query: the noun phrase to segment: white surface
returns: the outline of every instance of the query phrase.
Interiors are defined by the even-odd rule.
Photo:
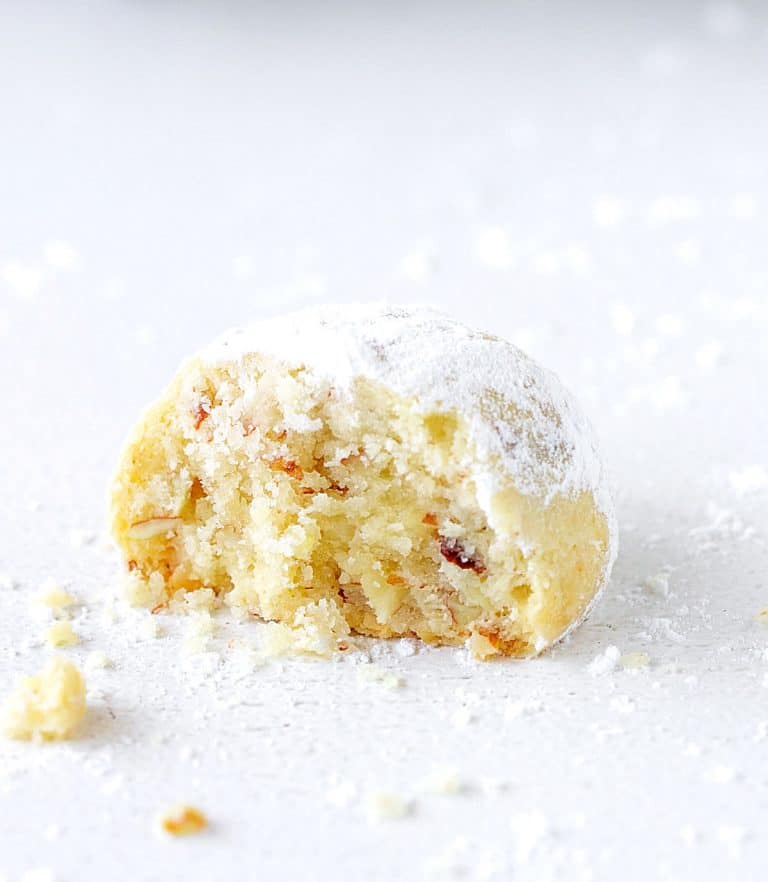
[[[754,618],[768,603],[767,369],[768,271],[765,258],[768,12],[763,5],[543,3],[289,8],[279,4],[8,3],[0,5],[0,373],[2,377],[0,569],[21,585],[0,592],[1,685],[40,667],[46,654],[30,601],[45,576],[66,581],[86,603],[75,624],[84,641],[69,657],[104,649],[115,667],[89,675],[93,707],[81,738],[67,745],[0,745],[0,870],[13,882],[40,868],[61,882],[262,879],[489,879],[756,880],[764,877],[768,804],[768,629]],[[623,545],[607,599],[568,643],[537,662],[473,665],[449,649],[381,660],[406,680],[399,690],[360,680],[355,664],[286,662],[239,675],[228,640],[256,644],[258,625],[222,625],[210,655],[185,656],[181,623],[164,617],[160,639],[141,637],[146,614],[123,612],[109,625],[102,612],[116,569],[101,542],[74,548],[72,532],[102,530],[104,488],[121,439],[140,408],[160,390],[181,357],[229,325],[305,302],[381,298],[434,301],[468,321],[509,337],[559,373],[593,417],[616,480]],[[198,839],[164,842],[151,831],[154,812],[185,797],[208,812],[214,827]],[[365,795],[381,789],[415,801],[409,817],[370,824]],[[455,796],[425,792],[424,778],[451,766],[467,788]],[[610,647],[650,654],[651,668],[635,673],[611,667]]]

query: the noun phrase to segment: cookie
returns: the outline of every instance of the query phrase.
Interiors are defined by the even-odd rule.
[[[228,333],[183,364],[172,383],[132,430],[116,473],[111,497],[112,531],[132,576],[146,586],[145,602],[162,606],[177,592],[211,589],[228,603],[297,631],[313,627],[312,640],[333,648],[353,633],[381,637],[414,636],[433,644],[468,645],[477,657],[534,655],[552,644],[583,617],[608,579],[617,546],[613,508],[591,427],[559,380],[502,338],[471,330],[434,310],[367,304],[323,307],[263,321]]]

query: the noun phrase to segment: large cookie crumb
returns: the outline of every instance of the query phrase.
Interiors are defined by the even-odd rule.
[[[86,714],[86,691],[84,679],[76,666],[63,658],[57,656],[50,660],[38,675],[23,678],[16,688],[7,699],[3,709],[3,727],[6,734],[15,739],[63,740],[71,737]]]

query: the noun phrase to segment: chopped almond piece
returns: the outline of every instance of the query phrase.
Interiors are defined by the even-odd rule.
[[[193,423],[195,430],[199,429],[203,422],[210,416],[210,412],[205,409],[202,402],[198,402],[192,411]]]
[[[182,524],[182,519],[174,516],[160,516],[132,523],[127,532],[129,538],[134,539],[144,540],[173,532]]]
[[[298,480],[302,480],[304,475],[303,470],[299,464],[293,460],[287,460],[282,457],[278,457],[268,461],[268,466],[274,471],[281,471]]]

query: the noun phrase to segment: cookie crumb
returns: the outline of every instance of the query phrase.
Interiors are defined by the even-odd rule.
[[[650,666],[650,656],[647,652],[639,651],[624,653],[619,659],[619,663],[622,668],[629,670],[637,670]]]
[[[373,682],[378,683],[385,688],[394,690],[404,686],[405,682],[404,678],[394,673],[388,671],[375,664],[363,664],[358,667],[357,672],[357,677],[360,682]]]
[[[466,788],[464,783],[455,769],[446,767],[434,771],[425,782],[427,791],[439,795],[456,795],[462,793]]]
[[[3,709],[3,729],[10,738],[21,740],[64,740],[71,736],[86,714],[86,691],[84,679],[76,666],[62,657],[56,656],[50,660],[38,675],[23,678],[16,688],[7,699]]]
[[[79,635],[74,630],[69,620],[57,621],[50,625],[46,631],[45,636],[46,643],[51,647],[56,648],[77,645],[80,641]]]
[[[377,791],[370,793],[366,801],[368,818],[373,822],[401,819],[412,813],[412,806],[410,802],[398,794],[387,791]]]
[[[100,669],[104,669],[112,667],[113,663],[103,651],[98,650],[90,653],[86,659],[85,666],[88,671],[94,671]]]
[[[36,602],[52,610],[57,611],[67,608],[75,603],[75,598],[53,579],[48,579],[42,583],[39,594],[35,598]]]
[[[185,836],[200,833],[210,825],[204,813],[195,807],[187,804],[182,804],[173,807],[162,813],[158,818],[159,827],[163,832],[175,837]]]

